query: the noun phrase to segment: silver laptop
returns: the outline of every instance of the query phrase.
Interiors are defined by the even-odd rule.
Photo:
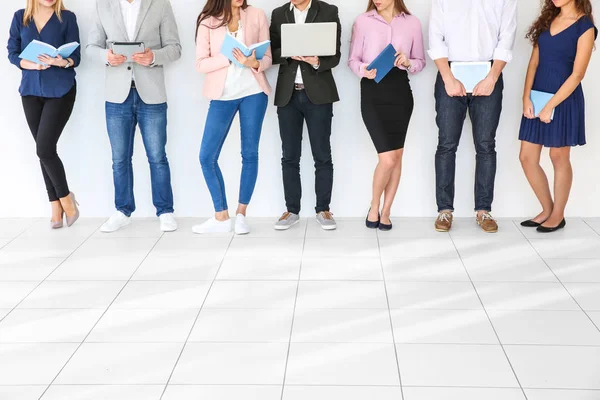
[[[337,40],[337,23],[332,22],[328,23],[287,24],[281,25],[281,57],[304,56],[332,56],[336,54]]]

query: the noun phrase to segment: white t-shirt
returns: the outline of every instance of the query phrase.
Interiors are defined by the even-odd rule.
[[[263,92],[263,90],[256,79],[251,69],[247,67],[239,67],[234,63],[230,63],[232,64],[228,67],[227,76],[223,93],[219,100],[224,101],[241,99],[245,97]],[[227,34],[237,38],[241,42],[245,44],[243,29],[240,21],[237,32],[231,32],[227,29]]]

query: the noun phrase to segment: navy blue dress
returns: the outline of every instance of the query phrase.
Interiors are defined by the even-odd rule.
[[[543,32],[539,38],[539,63],[532,89],[553,94],[557,92],[573,72],[577,49],[578,39],[590,29],[594,29],[597,38],[598,31],[589,17],[584,16],[572,25],[556,35],[552,36],[549,31]],[[520,140],[542,145],[546,147],[561,147],[585,145],[585,107],[583,90],[580,84],[571,95],[556,108],[553,121],[547,125],[538,118],[532,119],[522,118],[519,137]]]

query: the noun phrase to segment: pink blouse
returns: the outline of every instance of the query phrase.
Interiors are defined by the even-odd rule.
[[[350,53],[348,65],[357,76],[364,77],[363,68],[367,66],[391,43],[397,51],[403,52],[410,60],[411,66],[408,72],[419,73],[426,65],[423,38],[420,21],[417,17],[403,13],[395,16],[390,25],[378,14],[375,9],[360,15],[354,23]],[[407,70],[402,65],[400,69]]]

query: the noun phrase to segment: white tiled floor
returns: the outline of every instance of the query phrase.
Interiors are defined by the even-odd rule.
[[[471,219],[458,219],[449,235],[434,232],[431,219],[398,218],[393,231],[385,233],[365,229],[361,219],[341,219],[338,231],[324,232],[311,220],[304,220],[288,232],[275,232],[270,220],[251,220],[255,232],[242,238],[229,235],[202,238],[189,232],[196,219],[181,219],[178,233],[160,234],[156,220],[138,220],[113,236],[99,233],[100,219],[82,219],[73,228],[50,232],[44,219],[0,219],[0,400],[328,400],[332,399],[423,400],[600,400],[600,219],[569,219],[567,229],[552,236],[521,228],[516,221],[502,219],[498,235],[484,235]]]

